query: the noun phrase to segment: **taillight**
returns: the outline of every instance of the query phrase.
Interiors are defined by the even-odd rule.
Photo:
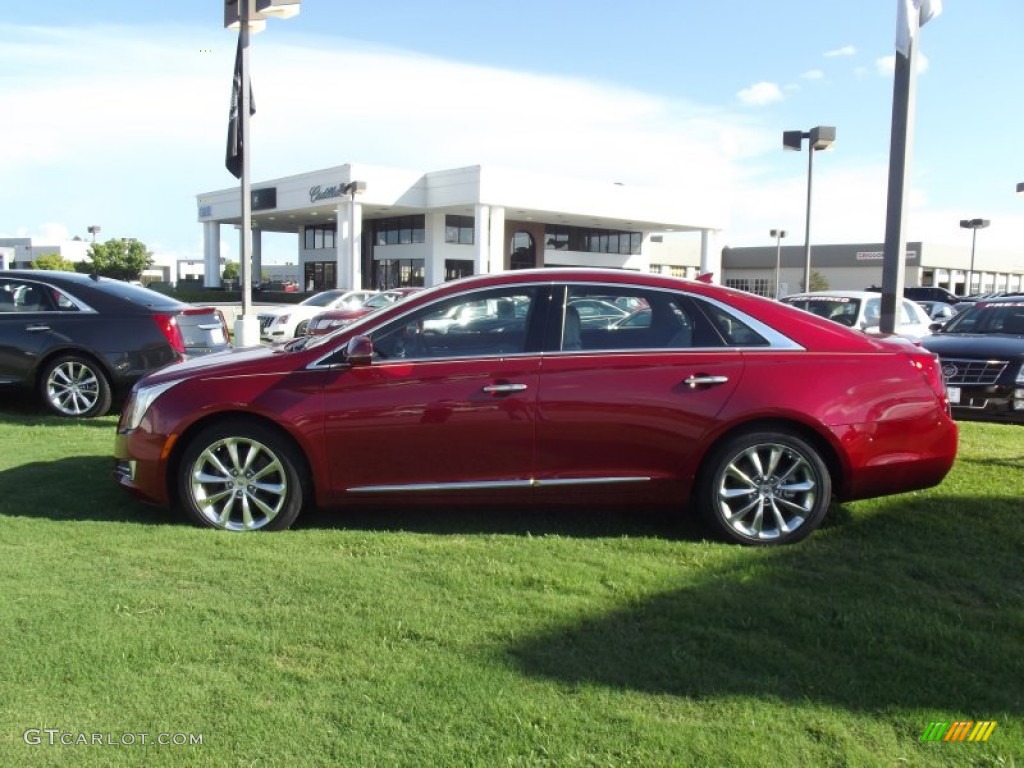
[[[161,332],[179,357],[183,358],[185,353],[185,347],[183,335],[174,315],[160,314],[154,314],[153,318]]]
[[[921,372],[926,381],[931,387],[948,413],[950,408],[945,382],[941,372],[941,365],[937,355],[923,351],[919,353],[913,353],[908,355],[911,365]]]

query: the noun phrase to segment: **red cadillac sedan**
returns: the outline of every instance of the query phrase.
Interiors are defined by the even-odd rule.
[[[851,500],[922,489],[941,482],[955,459],[958,438],[936,356],[904,340],[873,338],[783,304],[719,286],[662,276],[610,270],[547,269],[471,277],[427,289],[327,335],[297,339],[283,346],[239,349],[161,369],[138,382],[122,412],[116,435],[114,477],[119,484],[148,502],[179,508],[199,525],[230,531],[286,529],[305,508],[420,501],[668,503],[700,512],[715,535],[751,546],[793,543],[818,527],[833,500]],[[576,306],[591,300],[645,308],[644,317],[630,324],[583,325]]]

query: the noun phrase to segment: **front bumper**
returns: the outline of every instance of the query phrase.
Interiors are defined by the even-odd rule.
[[[947,390],[950,395],[950,400],[953,416],[958,419],[1018,423],[1024,423],[1024,385],[1016,386],[966,386],[948,385]]]

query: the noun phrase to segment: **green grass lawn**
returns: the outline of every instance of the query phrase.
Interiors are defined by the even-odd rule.
[[[949,478],[934,490],[835,507],[823,528],[799,546],[755,551],[707,541],[697,523],[665,510],[583,509],[400,509],[311,514],[286,534],[229,535],[203,530],[127,498],[110,480],[114,417],[74,424],[8,405],[0,412],[0,765],[459,766],[1024,766],[1024,428],[964,423],[960,458]],[[986,743],[924,743],[919,739],[931,721],[993,720],[999,723]],[[202,744],[158,746],[160,733]],[[112,744],[60,744],[95,737]],[[39,744],[25,744],[27,730],[37,728]]]

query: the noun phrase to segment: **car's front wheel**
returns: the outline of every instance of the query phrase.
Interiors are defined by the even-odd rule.
[[[827,466],[818,451],[808,442],[794,434],[781,430],[743,433],[730,438],[712,451],[698,482],[697,502],[704,517],[715,532],[727,540],[748,545],[770,545],[791,543],[801,540],[818,527],[827,512],[831,499],[831,479]]]
[[[309,320],[304,320],[299,323],[296,328],[294,336],[295,338],[299,338],[306,335],[308,331]]]
[[[77,355],[65,355],[53,359],[43,368],[40,378],[40,390],[44,405],[55,414],[66,417],[97,417],[108,413],[112,403],[111,385],[102,369],[91,359]]]
[[[301,454],[287,438],[266,426],[235,421],[212,426],[199,433],[188,445],[182,457],[178,481],[179,498],[189,516],[199,525],[229,531],[266,530],[284,530],[293,524],[309,497],[306,464]]]

